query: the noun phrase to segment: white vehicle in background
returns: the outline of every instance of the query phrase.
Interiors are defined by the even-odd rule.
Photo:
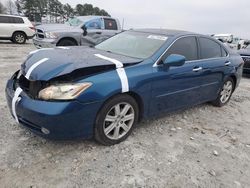
[[[240,47],[244,47],[240,44],[242,43],[240,38],[236,37],[235,38],[233,34],[214,34],[216,35],[211,35],[218,40],[219,40],[231,48],[234,49],[238,50],[242,48]]]
[[[27,17],[16,16],[10,15],[6,15],[0,14],[0,40],[10,40],[15,43],[22,44],[24,44],[25,43],[27,39],[32,39],[35,33],[35,29],[31,22],[29,21]]]

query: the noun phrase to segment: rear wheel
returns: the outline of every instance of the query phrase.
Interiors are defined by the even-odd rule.
[[[97,119],[96,117],[95,134],[95,139],[100,143],[104,145],[113,145],[119,143],[127,138],[131,133],[135,124],[138,122],[138,115],[139,111],[138,106],[135,100],[135,99],[128,95],[119,95],[115,97],[106,102],[98,114]]]
[[[232,78],[231,77],[227,79],[224,83],[218,96],[216,100],[211,103],[215,106],[221,107],[227,104],[229,101],[232,95],[235,85],[235,84]]]
[[[77,43],[75,41],[68,39],[63,39],[60,41],[59,42],[57,45],[58,46],[77,46]]]
[[[27,39],[25,34],[21,32],[15,32],[12,37],[11,41],[13,41],[15,43],[20,44],[24,44],[26,42],[26,38]]]

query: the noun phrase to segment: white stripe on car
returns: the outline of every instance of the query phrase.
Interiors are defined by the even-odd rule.
[[[19,96],[23,90],[19,87],[18,87],[15,92],[14,95],[13,99],[12,100],[12,113],[17,123],[19,123],[19,122],[16,112],[16,103],[18,100],[22,100],[21,99]]]
[[[44,58],[39,61],[33,64],[28,70],[25,76],[28,80],[29,79],[32,72],[36,67],[48,60],[50,59],[48,58]]]
[[[120,79],[122,88],[122,93],[128,92],[129,90],[129,85],[127,76],[124,68],[123,67],[123,63],[115,59],[110,58],[102,55],[100,54],[96,54],[94,55],[100,58],[111,62],[115,64],[116,66],[116,70]]]

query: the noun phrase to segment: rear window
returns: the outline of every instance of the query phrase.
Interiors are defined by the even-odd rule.
[[[105,29],[110,30],[118,30],[118,27],[116,21],[112,19],[104,19],[104,21]]]

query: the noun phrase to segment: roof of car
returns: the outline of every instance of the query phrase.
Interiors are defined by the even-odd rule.
[[[2,14],[0,14],[0,16],[4,16],[13,17],[22,17],[24,16],[14,15]]]
[[[107,16],[101,16],[91,15],[89,16],[77,16],[78,19],[86,21],[87,20],[89,20],[101,18],[106,18],[115,19]]]
[[[180,30],[164,29],[131,29],[134,31],[148,33],[156,34],[160,35],[175,36],[179,35],[194,34],[198,34],[196,33],[195,33],[187,31]]]

